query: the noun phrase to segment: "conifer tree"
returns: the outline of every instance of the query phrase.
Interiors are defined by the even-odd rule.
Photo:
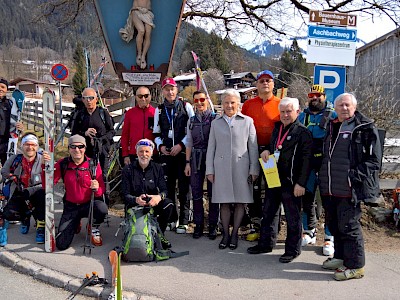
[[[72,80],[75,95],[81,95],[81,94],[83,90],[86,86],[87,79],[86,78],[86,67],[82,44],[79,41],[78,43],[75,50],[73,55],[73,59],[75,67],[75,73]]]

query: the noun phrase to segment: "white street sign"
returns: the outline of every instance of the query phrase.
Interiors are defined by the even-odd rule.
[[[354,66],[355,62],[356,42],[356,30],[333,27],[317,26],[309,26],[307,45],[307,63],[315,63],[333,65]]]

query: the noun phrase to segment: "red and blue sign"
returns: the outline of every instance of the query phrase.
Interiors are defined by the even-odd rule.
[[[57,81],[61,81],[65,80],[68,76],[68,70],[66,66],[62,64],[55,64],[51,69],[51,75],[53,79]]]

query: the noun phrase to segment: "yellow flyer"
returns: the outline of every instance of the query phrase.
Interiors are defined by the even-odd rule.
[[[259,160],[262,168],[269,188],[271,188],[280,187],[281,185],[275,157],[274,155],[270,155],[268,161],[264,162],[260,157]]]

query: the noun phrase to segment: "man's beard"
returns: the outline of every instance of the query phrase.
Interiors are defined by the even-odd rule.
[[[318,112],[324,109],[325,105],[325,102],[323,102],[320,100],[314,100],[309,103],[309,110],[312,112]]]

